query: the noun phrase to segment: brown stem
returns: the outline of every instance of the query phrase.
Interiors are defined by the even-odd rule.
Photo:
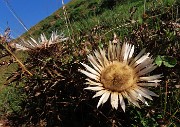
[[[3,46],[5,45],[2,46],[15,58],[15,59],[19,64],[23,70],[27,72],[30,76],[33,76],[33,74],[29,71],[27,69],[24,65],[14,54],[8,47],[8,45]]]

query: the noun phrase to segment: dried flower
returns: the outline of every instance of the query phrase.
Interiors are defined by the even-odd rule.
[[[151,58],[147,52],[145,55],[145,48],[134,58],[132,57],[134,52],[134,46],[130,44],[124,43],[121,49],[119,42],[116,44],[109,43],[108,52],[106,55],[105,49],[99,49],[99,51],[95,50],[93,56],[92,54],[88,55],[88,59],[92,66],[92,68],[86,64],[81,64],[87,69],[79,71],[84,74],[88,77],[86,82],[89,86],[85,89],[89,90],[96,91],[96,93],[93,98],[101,96],[97,106],[98,107],[103,104],[110,98],[111,107],[117,109],[119,103],[125,113],[125,105],[124,98],[126,98],[129,102],[138,107],[140,107],[138,100],[139,100],[148,105],[148,104],[145,98],[152,100],[152,96],[158,96],[158,95],[144,87],[149,86],[157,86],[160,81],[159,78],[161,78],[161,74],[150,76],[147,74],[152,71],[157,67],[153,63],[154,59]]]
[[[44,48],[46,48],[53,44],[55,44],[69,39],[67,38],[65,38],[63,34],[59,35],[57,34],[57,30],[56,32],[52,32],[51,36],[49,40],[46,38],[45,34],[41,34],[40,38],[39,38],[37,42],[35,39],[34,39],[30,37],[30,40],[26,41],[22,40],[21,42],[17,43],[14,44],[14,47],[18,50],[34,50]]]

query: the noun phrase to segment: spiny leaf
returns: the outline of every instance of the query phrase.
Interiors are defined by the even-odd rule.
[[[167,67],[173,67],[177,64],[177,60],[175,58],[168,56],[161,56],[162,60],[163,60],[163,64]]]
[[[160,55],[158,55],[155,60],[155,63],[159,66],[161,66],[163,61]]]

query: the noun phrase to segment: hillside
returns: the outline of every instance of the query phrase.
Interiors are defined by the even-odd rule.
[[[86,127],[104,127],[137,126],[141,127],[162,126],[180,126],[180,93],[179,84],[180,74],[179,70],[180,66],[180,12],[179,1],[173,0],[160,0],[156,1],[142,0],[73,0],[66,5],[55,12],[51,15],[34,26],[27,32],[13,42],[19,43],[21,39],[29,40],[31,36],[37,40],[43,32],[49,41],[52,31],[58,31],[57,35],[63,33],[65,37],[69,37],[63,41],[56,39],[52,40],[60,43],[52,43],[52,45],[47,45],[42,39],[36,42],[44,43],[32,49],[21,51],[10,48],[27,69],[33,76],[29,75],[25,69],[22,69],[22,65],[18,66],[17,59],[15,59],[2,47],[2,51],[0,63],[13,59],[12,63],[0,66],[0,108],[0,118],[8,121],[7,124],[11,126],[43,126],[56,126],[69,127],[73,126]],[[146,49],[147,55],[142,49]],[[88,84],[92,86],[87,89]],[[141,73],[144,77],[140,77]]]
[[[74,36],[78,36],[78,35],[87,33],[92,30],[96,27],[108,27],[107,31],[111,28],[109,27],[114,27],[118,26],[130,17],[131,13],[130,10],[133,6],[138,7],[140,7],[137,11],[134,16],[132,17],[136,19],[140,17],[143,13],[143,9],[142,9],[144,2],[141,0],[134,1],[132,0],[123,0],[119,1],[115,0],[114,1],[104,0],[93,0],[89,1],[85,0],[72,0],[72,1],[68,3],[65,7],[66,11],[67,11],[65,15],[64,16],[64,12],[63,8],[61,8],[55,12],[50,16],[40,22],[31,28],[28,32],[24,33],[21,37],[23,38],[27,38],[31,35],[35,37],[35,38],[41,34],[41,33],[50,34],[51,34],[52,31],[56,30],[63,31],[66,35],[70,34],[67,32],[69,31],[67,28],[66,22],[70,23],[70,32],[73,32]],[[106,18],[103,17],[106,16]],[[115,21],[112,20],[115,19]],[[147,5],[149,4],[148,2]],[[67,22],[66,20],[67,17]]]

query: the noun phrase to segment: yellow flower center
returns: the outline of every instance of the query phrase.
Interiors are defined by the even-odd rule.
[[[134,85],[136,85],[137,79],[137,75],[136,77],[135,72],[133,68],[124,63],[118,62],[119,61],[114,61],[113,63],[104,68],[104,69],[101,74],[100,81],[101,79],[101,82],[105,88],[111,90],[111,91],[115,91],[120,92],[129,88],[133,86]]]

